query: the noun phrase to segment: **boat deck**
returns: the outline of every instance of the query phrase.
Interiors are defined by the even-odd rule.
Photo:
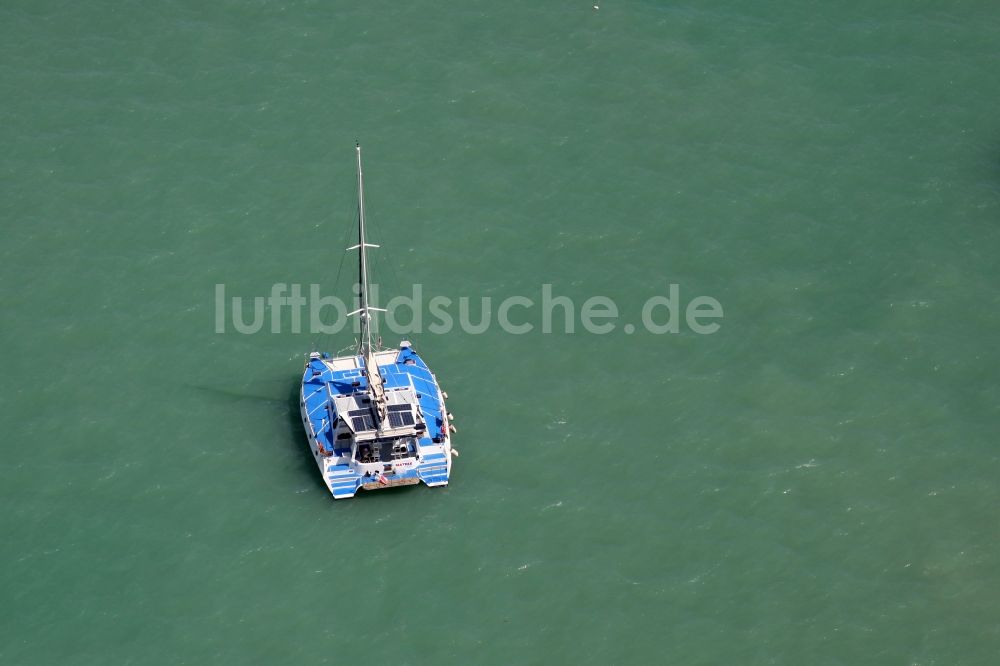
[[[360,356],[334,358],[312,358],[304,370],[302,392],[306,413],[319,444],[333,455],[325,465],[325,473],[335,497],[348,497],[353,495],[359,487],[370,482],[349,468],[350,440],[335,441],[333,434],[336,414],[333,408],[333,397],[363,393],[368,389],[363,370],[363,361]],[[437,381],[425,363],[413,349],[407,346],[397,350],[379,352],[375,355],[386,390],[412,387],[416,395],[427,429],[417,440],[417,452],[421,461],[418,466],[394,476],[392,485],[400,485],[408,478],[414,483],[421,480],[429,486],[445,485],[448,480],[447,454],[444,449],[442,440],[446,437],[444,413]]]

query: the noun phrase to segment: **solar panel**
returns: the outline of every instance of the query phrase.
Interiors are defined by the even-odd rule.
[[[399,428],[408,425],[413,425],[414,421],[411,414],[399,412],[391,412],[389,415],[390,424],[392,428]]]
[[[370,409],[362,409],[360,410],[352,410],[347,413],[351,418],[354,430],[357,432],[369,431],[375,429],[374,420],[372,413]]]
[[[391,428],[398,428],[414,424],[414,419],[412,413],[411,406],[407,404],[402,404],[398,405],[390,405],[388,408],[388,415]]]

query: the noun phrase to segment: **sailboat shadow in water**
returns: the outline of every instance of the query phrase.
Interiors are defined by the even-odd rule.
[[[201,385],[188,385],[194,389],[207,393],[217,400],[240,404],[245,407],[259,409],[266,403],[266,410],[270,413],[284,410],[284,417],[288,426],[288,437],[281,437],[280,446],[287,449],[287,453],[295,468],[295,475],[309,478],[310,487],[314,486],[326,493],[327,489],[321,478],[316,477],[314,461],[310,459],[310,449],[303,450],[301,443],[304,433],[304,428],[300,418],[298,385],[290,385],[287,397],[275,397],[258,393],[235,391],[231,389]]]

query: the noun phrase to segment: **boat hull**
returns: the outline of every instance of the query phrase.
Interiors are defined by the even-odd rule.
[[[356,442],[335,440],[327,415],[332,395],[341,395],[352,390],[359,391],[355,374],[342,367],[353,361],[355,357],[323,358],[312,354],[304,374],[299,403],[301,417],[311,453],[329,491],[337,500],[353,497],[361,490],[378,490],[422,483],[431,487],[448,486],[452,464],[451,430],[444,396],[434,376],[413,351],[407,347],[396,353],[380,352],[379,367],[390,388],[406,385],[414,388],[420,400],[421,413],[427,424],[428,431],[415,440],[416,448],[412,457],[380,464],[364,463],[355,458]]]

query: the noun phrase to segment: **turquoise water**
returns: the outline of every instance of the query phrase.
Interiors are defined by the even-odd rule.
[[[7,2],[0,10],[0,94],[3,352],[0,580],[0,661],[11,664],[199,663],[397,663],[993,664],[1000,649],[1000,555],[997,551],[1000,286],[1000,80],[996,75],[1000,6],[988,2],[758,3],[464,3],[177,2],[134,5]],[[335,277],[354,217],[354,140],[364,144],[370,220],[383,247],[374,267],[389,295],[420,281],[426,296],[537,296],[544,282],[578,303],[595,294],[613,298],[622,316],[611,334],[422,333],[410,336],[451,396],[460,453],[449,488],[385,491],[334,504],[308,455],[294,400],[304,352],[347,347],[352,337],[290,332],[215,333],[215,284],[249,300],[279,282],[344,287]],[[713,335],[626,333],[645,300],[679,284],[682,300],[711,295],[725,308],[721,329]]]

